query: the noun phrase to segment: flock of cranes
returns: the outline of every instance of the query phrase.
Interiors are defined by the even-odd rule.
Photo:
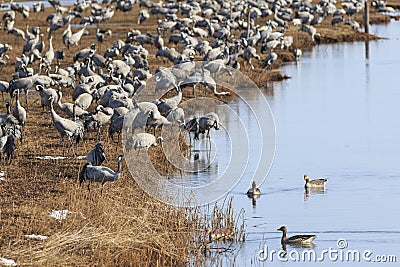
[[[279,0],[253,1],[194,1],[180,2],[171,0],[165,1],[115,1],[103,0],[103,6],[94,2],[77,0],[73,7],[63,7],[58,0],[48,0],[55,12],[46,17],[48,27],[44,30],[37,25],[29,29],[28,22],[31,9],[27,6],[10,1],[8,10],[2,16],[3,31],[16,37],[13,45],[0,43],[0,64],[15,64],[15,74],[0,81],[0,92],[10,94],[14,108],[7,101],[7,112],[0,115],[0,148],[10,162],[16,145],[15,139],[22,141],[28,110],[28,91],[33,90],[39,91],[42,109],[49,109],[54,127],[60,135],[63,146],[66,137],[75,156],[75,144],[83,141],[87,132],[96,130],[98,142],[103,128],[108,127],[108,136],[113,139],[118,133],[118,140],[128,116],[133,129],[154,128],[154,133],[136,133],[128,141],[131,149],[147,149],[163,142],[163,137],[156,137],[157,129],[165,125],[178,124],[196,139],[203,133],[209,138],[211,129],[218,130],[220,122],[217,114],[213,112],[185,119],[185,111],[179,106],[182,100],[182,90],[189,87],[195,97],[195,87],[201,84],[215,95],[226,95],[230,92],[219,92],[214,77],[218,72],[226,72],[234,78],[229,68],[239,69],[242,61],[245,68],[255,69],[255,64],[270,69],[278,58],[279,49],[292,50],[297,60],[301,58],[301,49],[292,47],[293,37],[286,34],[289,23],[309,34],[312,41],[318,41],[320,37],[315,27],[324,20],[330,19],[332,25],[344,22],[336,17],[348,15],[347,21],[353,20],[354,14],[359,12],[364,0],[343,1],[341,10],[335,7],[335,0],[323,0],[316,4],[304,0],[290,1]],[[139,6],[137,24],[147,24],[153,15],[157,17],[157,33],[145,33],[132,29],[126,32],[126,40],[118,39],[100,55],[99,45],[113,36],[111,29],[101,29],[102,23],[112,18],[116,12],[130,12],[135,4]],[[87,157],[88,162],[81,172],[80,179],[104,183],[118,179],[120,175],[120,164],[122,157],[118,158],[118,172],[100,166],[106,158],[103,145],[98,143]],[[156,80],[156,91],[174,88],[177,94],[170,98],[156,99],[152,102],[138,102],[138,96],[146,87],[146,80],[154,75]],[[91,24],[97,27],[93,44],[76,52],[73,58],[67,58],[63,49],[70,49],[74,46],[81,48],[80,42]],[[159,67],[151,74],[148,57],[152,55],[150,48],[157,50],[154,54],[160,61],[175,65],[173,69]],[[22,53],[13,60],[6,54],[17,46]],[[25,31],[15,27],[15,20],[26,20]],[[41,2],[33,5],[33,13],[45,10]],[[61,40],[64,47],[54,47],[54,39]],[[81,28],[73,32],[71,24],[81,24]],[[25,95],[24,107],[20,102],[20,93]],[[194,64],[194,59],[203,59],[203,63],[199,65]],[[258,51],[268,53],[263,60]],[[85,17],[82,13],[90,9],[90,16]],[[67,68],[60,65],[67,61],[71,63]],[[262,26],[258,24],[263,17],[266,22]],[[46,39],[43,32],[48,33]]]

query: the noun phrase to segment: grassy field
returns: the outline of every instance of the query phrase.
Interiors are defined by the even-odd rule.
[[[0,169],[4,175],[4,181],[0,181],[0,257],[14,259],[19,265],[50,266],[176,266],[186,265],[190,255],[201,261],[205,245],[205,229],[216,220],[225,220],[224,225],[228,228],[238,228],[232,224],[233,212],[227,203],[218,213],[204,214],[198,209],[176,208],[150,198],[138,187],[124,164],[122,176],[118,182],[107,184],[101,197],[99,186],[93,185],[91,193],[79,185],[77,177],[86,160],[73,157],[70,148],[65,151],[67,158],[58,160],[37,158],[44,156],[63,156],[60,136],[53,126],[50,113],[41,109],[39,97],[33,95],[29,100],[29,108],[27,121],[24,132],[24,142],[18,145],[11,165],[2,164]],[[105,49],[118,39],[125,40],[126,32],[132,28],[155,33],[158,16],[153,16],[146,24],[137,25],[138,5],[133,11],[126,13],[117,12],[111,20],[100,26],[101,29],[110,28],[114,34],[98,47],[101,55]],[[318,28],[324,42],[336,42],[374,39],[375,37],[356,32],[343,25],[333,28],[327,22]],[[282,62],[294,60],[291,50],[277,51],[281,58],[273,71],[261,69],[261,62],[256,63],[255,71],[241,70],[261,86],[271,80],[280,80],[284,78],[277,68]],[[0,80],[9,81],[14,71],[15,56],[20,56],[24,42],[3,32],[0,36],[0,43],[8,43],[13,46],[13,50],[7,53],[10,57],[8,64],[1,67]],[[89,28],[90,35],[83,37],[79,47],[73,47],[68,51],[61,42],[62,29],[58,31],[53,41],[55,50],[62,49],[66,52],[67,59],[61,66],[70,66],[73,54],[80,49],[88,46],[95,41],[95,28]],[[25,24],[31,26],[39,26],[44,34],[47,27],[46,17],[55,10],[51,7],[44,12],[36,14],[32,13],[27,21],[23,20],[21,14],[17,14],[15,27],[25,30]],[[122,153],[122,149],[106,136],[105,130],[102,137],[108,159],[106,165],[116,170],[116,157]],[[294,47],[308,49],[315,45],[307,35],[292,27],[286,33],[295,37]],[[96,141],[94,133],[90,133],[84,142],[77,147],[77,155],[84,156],[93,148]],[[173,64],[155,59],[155,47],[145,46],[149,51],[149,61],[152,70],[161,65]],[[53,210],[68,210],[67,220],[57,220],[48,215]],[[174,169],[163,163],[165,159],[158,159],[153,162],[161,162],[156,168],[165,173],[174,172]],[[29,233],[48,236],[44,241],[26,238]],[[386,17],[373,15],[370,20],[377,22],[388,22]],[[151,148],[149,152],[153,157],[161,157],[160,148]],[[70,99],[72,89],[62,89],[66,99]],[[190,90],[184,93],[185,99],[190,98]],[[0,107],[0,113],[6,112],[3,103]],[[233,98],[217,97],[226,102]],[[9,99],[9,95],[4,95],[5,101]]]

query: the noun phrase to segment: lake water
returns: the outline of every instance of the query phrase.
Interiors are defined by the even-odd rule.
[[[265,262],[258,260],[258,252],[265,243],[269,251],[281,249],[280,242],[281,232],[276,231],[282,224],[287,226],[289,235],[310,233],[317,235],[314,250],[318,258],[323,250],[336,249],[339,255],[355,249],[362,256],[359,265],[366,263],[362,258],[364,252],[373,261],[380,255],[395,255],[400,262],[400,226],[398,219],[400,196],[399,188],[400,170],[399,160],[400,150],[400,128],[397,117],[400,113],[400,91],[398,87],[400,63],[400,22],[392,21],[389,26],[372,26],[371,32],[387,39],[370,42],[368,52],[365,43],[347,43],[316,46],[312,51],[305,52],[300,62],[286,65],[280,70],[292,78],[283,82],[271,83],[265,92],[275,120],[276,130],[276,150],[275,159],[267,178],[260,187],[262,194],[254,206],[245,193],[249,187],[250,179],[244,179],[228,194],[234,196],[234,204],[237,212],[244,208],[248,237],[234,252],[238,266],[310,266],[309,262],[295,262],[287,256],[288,262],[283,262],[274,257],[273,262],[269,257]],[[226,167],[229,158],[235,156],[227,144],[229,130],[210,132],[216,149],[210,168],[205,171],[183,177],[199,184],[217,178]],[[326,177],[328,181],[325,191],[305,195],[303,176],[306,172],[311,178]],[[254,124],[253,118],[246,116],[246,108],[237,103],[230,106],[237,111],[247,128]],[[344,264],[347,260],[335,259],[326,254],[322,266]],[[287,247],[293,257],[307,249]],[[257,147],[259,142],[257,136],[249,137],[250,146]],[[337,242],[340,238],[346,240],[347,248],[338,249]],[[234,262],[231,256],[223,260],[223,266]],[[229,116],[224,115],[223,123],[229,125]],[[183,178],[175,178],[176,184]],[[348,266],[357,264],[351,261]]]

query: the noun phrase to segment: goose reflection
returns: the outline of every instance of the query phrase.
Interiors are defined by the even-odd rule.
[[[324,188],[307,188],[306,186],[304,193],[304,201],[307,201],[309,198],[311,193],[312,194],[318,194],[323,195],[321,194],[326,194],[326,189]]]
[[[251,196],[247,195],[250,200],[251,198],[252,202],[252,206],[255,207],[257,203],[257,199],[261,198],[260,197],[260,195],[255,195]]]
[[[315,245],[312,243],[310,244],[297,245],[295,244],[290,244],[291,247],[301,249],[307,248],[308,249],[314,249]],[[280,252],[279,250],[279,257],[281,258],[285,258],[287,255],[287,247],[286,243],[283,243],[281,244],[282,248]]]

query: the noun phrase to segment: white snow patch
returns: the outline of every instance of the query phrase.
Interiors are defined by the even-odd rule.
[[[1,265],[10,266],[17,266],[17,263],[13,260],[0,257],[0,263]]]
[[[49,215],[54,218],[58,220],[65,220],[67,216],[67,214],[74,213],[78,213],[83,219],[87,219],[86,218],[81,212],[72,212],[68,210],[52,210],[52,212],[49,212]]]
[[[44,240],[48,238],[48,236],[40,235],[32,234],[30,235],[26,235],[24,236],[31,239]]]
[[[54,210],[51,212],[49,212],[49,215],[54,218],[58,220],[65,220],[68,213],[70,213],[70,211],[66,210]]]
[[[43,156],[39,156],[35,157],[38,159],[45,160],[58,160],[62,159],[75,158],[73,157],[56,156],[52,156],[47,155]],[[80,156],[76,157],[76,159],[84,159],[87,157],[85,156]]]
[[[0,181],[5,181],[6,180],[5,177],[6,172],[4,171],[0,171]]]

